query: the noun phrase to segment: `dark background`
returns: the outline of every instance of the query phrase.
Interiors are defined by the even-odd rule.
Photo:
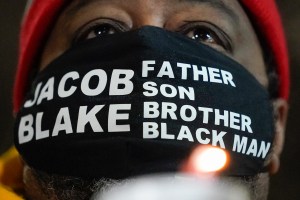
[[[300,108],[300,55],[299,51],[300,45],[300,1],[278,1],[282,15],[288,41],[291,63],[291,74],[292,90],[290,104],[290,110],[286,135],[285,149],[284,149],[281,160],[282,160],[280,172],[271,179],[271,183],[270,200],[295,200],[300,199],[300,131],[297,125],[300,124],[299,114]],[[15,68],[17,62],[18,42],[18,32],[25,5],[25,0],[0,0],[0,107],[0,153],[6,150],[12,143],[13,116],[12,115],[12,91]]]

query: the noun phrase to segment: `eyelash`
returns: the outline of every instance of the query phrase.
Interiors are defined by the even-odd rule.
[[[217,45],[221,47],[226,51],[232,53],[233,49],[233,47],[231,39],[226,32],[225,32],[220,28],[212,23],[205,21],[185,21],[185,24],[179,27],[176,31],[177,32],[181,34],[185,35],[194,30],[200,29],[205,31],[208,33],[213,35],[213,39],[217,40],[216,41],[216,44],[209,44],[207,45],[211,45],[216,48],[220,49],[221,48],[215,46]]]
[[[199,41],[208,45],[220,51],[224,51],[232,53],[233,47],[232,42],[229,36],[222,29],[215,25],[209,22],[205,21],[185,21],[185,24],[179,27],[175,32],[185,35],[193,31],[200,30],[204,31],[212,35],[212,37],[215,41],[215,43],[210,43]],[[110,28],[114,29],[115,33],[129,31],[130,29],[126,24],[120,21],[114,19],[106,18],[102,18],[87,22],[86,24],[82,26],[75,32],[75,36],[72,41],[72,45],[82,41],[86,40],[90,33],[100,27],[106,25]]]
[[[86,40],[86,38],[90,32],[91,32],[97,28],[104,25],[107,25],[116,30],[116,32],[122,32],[129,31],[129,27],[126,26],[125,23],[124,23],[120,21],[108,18],[100,18],[102,19],[98,19],[87,22],[86,24],[82,26],[74,33],[74,37],[72,40],[72,44],[75,44],[82,41]]]

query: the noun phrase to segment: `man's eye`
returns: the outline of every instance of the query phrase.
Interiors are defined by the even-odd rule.
[[[181,27],[180,32],[190,38],[197,41],[208,45],[219,50],[223,50],[231,52],[232,50],[231,42],[229,38],[226,33],[225,33],[220,29],[210,24],[204,24],[206,25],[200,24],[196,24],[192,23],[185,26]]]
[[[98,37],[102,37],[108,35],[114,34],[118,32],[120,32],[120,30],[119,30],[113,26],[109,24],[105,23],[103,24],[97,24],[91,25],[91,26],[86,28],[79,33],[75,40],[75,42],[83,41],[86,40]]]
[[[101,24],[103,25],[99,25],[95,27],[86,34],[86,39],[89,39],[97,37],[101,37],[107,35],[115,34],[115,33],[119,31],[111,25],[109,24]]]
[[[189,37],[197,41],[207,43],[217,44],[219,43],[219,39],[210,31],[205,29],[197,28],[193,30],[192,30],[185,34]]]
[[[73,40],[73,43],[75,43],[86,40],[98,37],[101,37],[114,34],[116,33],[123,32],[127,30],[128,29],[121,24],[116,21],[104,19],[101,20],[97,20],[86,25],[80,28],[79,29],[76,34]]]

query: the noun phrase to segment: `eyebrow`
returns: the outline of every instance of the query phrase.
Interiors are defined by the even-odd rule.
[[[239,20],[239,16],[238,15],[232,8],[227,5],[221,0],[177,0],[180,2],[192,2],[202,4],[206,4],[214,8],[227,15],[231,20],[237,24],[238,24]],[[66,15],[72,15],[74,14],[84,7],[92,3],[100,1],[110,1],[108,0],[79,0],[77,4],[73,7],[66,11]]]
[[[67,10],[66,13],[67,16],[70,16],[74,14],[84,7],[92,3],[100,1],[105,1],[103,0],[79,0],[75,6]]]

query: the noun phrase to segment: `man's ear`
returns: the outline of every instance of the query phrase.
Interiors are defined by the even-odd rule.
[[[286,100],[280,98],[273,101],[274,116],[275,124],[275,136],[273,146],[273,150],[272,155],[270,161],[268,165],[269,172],[270,174],[274,174],[278,172],[280,165],[280,156],[283,149],[285,136],[285,129],[287,120],[288,112],[288,104]]]

